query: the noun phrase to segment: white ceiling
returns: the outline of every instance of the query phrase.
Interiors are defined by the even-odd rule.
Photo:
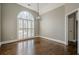
[[[39,13],[42,14],[43,14],[49,11],[61,6],[65,4],[63,3],[39,3]],[[37,3],[30,3],[30,6],[28,6],[28,3],[18,3],[18,4],[30,9],[38,12],[37,7]]]

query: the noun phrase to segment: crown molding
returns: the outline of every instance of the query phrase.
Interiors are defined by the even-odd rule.
[[[42,15],[46,13],[59,7],[64,5],[65,4],[60,4],[52,8],[52,5],[50,8],[46,8],[42,10],[40,10],[40,15]]]
[[[53,7],[52,8],[52,4],[50,7],[48,6],[43,9],[39,10],[39,14],[42,15],[46,13],[59,7],[64,5],[64,3],[60,4],[58,4]],[[32,10],[36,12],[38,12],[37,9],[27,5],[23,5],[22,3],[16,3],[24,7]]]
[[[36,12],[38,12],[37,9],[36,9],[32,7],[27,5],[23,5],[23,3],[16,3],[19,5],[32,10]]]

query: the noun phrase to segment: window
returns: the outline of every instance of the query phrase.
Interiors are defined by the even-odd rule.
[[[24,39],[34,37],[34,18],[32,14],[26,11],[23,11],[19,13],[17,17],[17,33],[18,39]]]

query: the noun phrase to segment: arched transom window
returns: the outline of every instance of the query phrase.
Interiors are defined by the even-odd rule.
[[[17,17],[17,33],[18,39],[23,39],[30,38],[34,36],[34,19],[33,15],[29,12],[25,11],[23,11],[19,13]]]

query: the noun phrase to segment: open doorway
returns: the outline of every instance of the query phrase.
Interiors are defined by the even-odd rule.
[[[70,50],[73,52],[70,54],[77,54],[77,45],[78,39],[77,41],[78,37],[78,24],[77,15],[77,11],[75,12],[71,13],[73,14],[68,15],[68,46],[71,48],[68,48],[68,52]]]

